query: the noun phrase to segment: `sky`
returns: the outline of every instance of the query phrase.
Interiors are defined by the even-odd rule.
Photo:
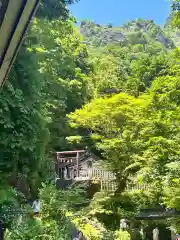
[[[170,0],[80,0],[79,2],[70,6],[69,8],[73,16],[75,16],[78,21],[85,19],[93,20],[95,22],[99,24],[106,24],[111,23],[115,26],[119,26],[122,24],[126,23],[130,20],[134,20],[138,18],[143,18],[149,20],[154,20],[157,24],[162,25],[164,24],[167,17],[170,11]]]

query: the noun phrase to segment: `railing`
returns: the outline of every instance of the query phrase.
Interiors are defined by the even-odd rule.
[[[101,191],[105,191],[106,193],[106,191],[111,192],[112,190],[112,192],[116,191],[117,187],[117,185],[115,181],[106,181],[103,180],[100,182],[101,186]]]
[[[80,176],[75,178],[76,181],[87,180],[92,180],[99,181],[99,182],[101,186],[101,191],[115,191],[117,188],[116,178],[114,173],[106,171],[102,169],[94,168],[88,168],[90,169],[85,170],[87,169],[80,170]],[[126,191],[138,191],[136,190],[148,191],[149,189],[149,185],[147,184],[129,183],[128,182],[126,189]]]
[[[148,184],[144,184],[130,183],[132,184],[127,184],[126,191],[132,191],[139,190],[148,191],[149,189],[149,185]]]
[[[79,178],[84,178],[82,177],[86,178],[100,180],[115,180],[115,174],[114,174],[111,172],[105,171],[101,169],[94,168],[90,168],[88,169],[84,169],[80,170],[79,174]]]
[[[138,191],[149,191],[149,186],[146,184],[127,184],[125,191],[127,192]],[[101,191],[112,191],[112,192],[116,190],[117,190],[117,183],[114,181],[110,181],[102,180],[101,182],[100,180],[101,186]]]
[[[101,169],[93,168],[91,169],[89,169],[89,174],[91,174],[92,178],[107,180],[112,180],[114,179],[115,181],[115,174],[114,174],[111,172],[105,171]]]

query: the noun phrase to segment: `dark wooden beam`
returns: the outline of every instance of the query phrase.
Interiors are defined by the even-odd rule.
[[[77,161],[77,177],[79,177],[79,176],[80,168],[79,170],[80,166],[80,161],[79,156],[79,152],[77,152],[77,157],[76,155]]]
[[[2,86],[11,68],[20,48],[24,38],[26,32],[37,9],[40,0],[15,0],[3,1],[1,0],[2,5],[1,6],[1,12],[2,16],[0,24],[0,87]]]

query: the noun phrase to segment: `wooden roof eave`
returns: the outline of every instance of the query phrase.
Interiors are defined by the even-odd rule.
[[[5,81],[19,50],[25,34],[37,9],[40,0],[0,0],[0,16],[1,14],[0,21],[0,88]]]

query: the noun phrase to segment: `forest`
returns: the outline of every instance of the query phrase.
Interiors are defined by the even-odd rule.
[[[110,23],[102,26],[90,20],[83,20],[80,25],[76,25],[76,20],[69,12],[67,6],[76,3],[76,0],[42,0],[5,85],[2,90],[0,96],[0,220],[5,226],[5,240],[70,240],[74,227],[81,231],[87,240],[135,240],[146,239],[140,232],[140,228],[160,224],[164,224],[169,228],[180,234],[180,218],[162,219],[158,222],[152,221],[136,220],[135,216],[140,209],[161,207],[180,210],[180,127],[180,0],[174,0],[171,5],[171,12],[164,27],[160,27],[152,20],[136,19],[116,28]],[[103,168],[115,174],[116,190],[112,192],[96,192],[92,199],[88,197],[84,184],[73,184],[66,190],[56,189],[54,181],[54,156],[56,151],[66,151],[75,149],[86,149],[98,157]],[[32,210],[28,202],[39,198],[41,203],[40,217],[36,218],[32,215]],[[148,186],[148,191],[141,190],[126,191],[126,186],[131,182]],[[127,219],[131,226],[125,232],[120,229],[120,219]]]

